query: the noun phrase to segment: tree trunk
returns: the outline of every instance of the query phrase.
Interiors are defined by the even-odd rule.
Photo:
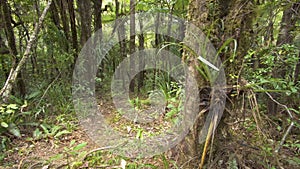
[[[0,34],[0,55],[4,55],[9,54],[9,50],[7,46],[5,44],[2,38],[1,33]],[[8,78],[9,74],[9,70],[8,66],[5,62],[5,60],[3,56],[1,56],[0,59],[1,59],[2,71],[4,72],[6,79]],[[1,28],[0,30],[2,31]]]
[[[51,18],[53,21],[53,22],[59,30],[61,30],[60,23],[59,13],[57,7],[57,0],[53,0],[53,1],[50,7]]]
[[[253,36],[248,34],[252,31],[251,23],[254,12],[252,6],[254,3],[253,1],[231,0],[218,1],[204,0],[198,0],[194,1],[190,1],[188,12],[188,20],[197,27],[204,32],[207,37],[213,44],[216,48],[221,47],[226,40],[230,38],[236,39],[238,43],[238,48],[237,53],[239,53],[239,57],[236,61],[236,66],[231,66],[233,71],[239,70],[242,62],[242,58],[250,47],[249,39]],[[203,141],[203,133],[199,134],[201,129],[204,125],[205,117],[199,115],[199,116],[190,132],[183,142],[175,148],[175,152],[181,152],[178,156],[180,163],[190,162],[183,168],[198,168],[200,161],[200,155],[205,155],[206,151],[202,152],[202,147],[205,145],[200,145]],[[189,69],[194,75],[200,88],[200,94],[201,95],[206,95],[210,93],[205,90],[201,90],[204,86],[210,86],[209,79],[205,79],[199,72],[198,68],[200,64],[199,60],[188,51],[184,51],[183,58],[182,58],[185,62],[188,57],[190,59],[187,61]],[[187,26],[184,42],[194,42],[193,31]],[[222,60],[226,60],[231,56],[235,46],[231,45],[228,53],[222,53]],[[222,20],[225,22],[224,26],[225,28],[220,27],[221,23],[216,23]],[[202,160],[200,166],[203,167],[203,162]],[[200,44],[191,44],[195,46]],[[217,110],[213,113],[218,113]]]
[[[102,20],[101,16],[102,12],[102,0],[93,0],[94,13],[94,17],[95,31],[96,33],[96,31],[102,31]],[[101,35],[103,34],[100,32],[100,36]]]
[[[184,140],[171,151],[171,156],[181,165],[185,164],[184,168],[190,168],[188,169],[196,168],[200,162],[200,154],[201,152],[199,142],[199,133],[201,128],[204,124],[204,117],[196,119],[194,126]],[[209,10],[208,11],[207,5],[209,0],[205,1],[206,0],[201,0],[197,1],[191,1],[189,5],[188,16],[189,21],[196,26],[202,30],[204,30],[209,23],[207,18]],[[199,66],[199,63],[193,54],[189,53],[189,51],[184,51],[182,58],[183,61],[188,63],[188,69],[193,75],[197,79],[198,87],[207,86],[207,82],[202,79],[196,67]],[[188,31],[192,28],[188,27],[187,26],[186,30],[184,42],[194,41],[194,38],[191,32]],[[197,45],[196,43],[191,45]],[[186,163],[187,160],[190,163]],[[184,107],[189,106],[188,104]],[[189,60],[185,59],[189,58]],[[188,89],[188,87],[185,88]]]
[[[71,29],[72,43],[72,49],[75,50],[71,53],[73,53],[74,61],[74,62],[71,67],[73,69],[77,59],[78,55],[78,43],[77,34],[75,18],[74,5],[74,1],[72,0],[67,0],[68,4],[68,9],[70,20]]]
[[[91,23],[92,19],[91,10],[91,0],[78,0],[78,7],[80,18],[80,27],[81,33],[80,40],[81,48],[83,48],[85,44],[89,39],[91,36]],[[85,79],[87,84],[90,84],[87,86],[93,86],[95,75],[94,74],[96,68],[95,65],[95,59],[91,53],[92,52],[90,46],[85,46],[85,55],[84,62],[86,69]]]
[[[155,47],[158,53],[158,49],[160,48],[161,42],[161,35],[157,32],[159,32],[158,28],[159,29],[161,22],[160,23],[161,18],[160,13],[157,13],[156,16],[155,32],[155,40],[154,49]],[[154,69],[153,72],[153,77],[152,90],[155,90],[156,84],[156,77],[159,70]],[[154,67],[156,67],[156,61],[154,64]]]
[[[82,47],[87,41],[90,38],[91,34],[91,0],[78,0],[78,7],[79,13],[81,20],[81,26],[80,24],[81,30],[81,32],[80,41]]]
[[[67,15],[66,11],[68,10],[66,10],[67,6],[66,8],[67,5],[65,0],[59,0],[58,3],[58,4],[60,11],[61,18],[63,29],[63,30],[65,37],[66,40],[69,41],[69,24]],[[67,42],[65,45],[65,51],[68,52],[69,52],[69,47]]]
[[[116,17],[114,29],[115,30],[117,31],[119,47],[120,51],[120,58],[119,60],[126,58],[126,38],[125,33],[126,35],[125,23],[120,19],[120,15],[121,17],[122,13],[120,13],[120,2],[117,0],[115,0],[115,13]],[[122,85],[123,89],[127,91],[127,90],[125,86],[126,83],[125,80],[126,79],[123,75],[122,77]],[[105,68],[105,65],[102,61],[101,66],[102,70],[106,69]],[[121,75],[120,69],[117,69],[118,72],[115,73],[119,76],[120,75]],[[113,62],[116,62],[117,58],[112,58],[116,61]],[[115,69],[115,68],[116,67],[112,68]],[[120,76],[119,78],[121,78]]]
[[[129,46],[130,54],[133,54],[135,51],[135,19],[135,0],[130,0],[130,42]],[[131,58],[133,58],[132,56],[130,59],[130,71],[131,75],[135,74],[135,60]],[[131,92],[134,92],[135,83],[135,79],[132,79],[131,83],[130,81],[130,87],[129,87]]]
[[[142,52],[145,48],[145,41],[144,34],[140,34],[138,35],[139,43],[139,48],[140,54],[139,59],[140,57],[139,62],[139,70],[143,70],[145,66],[144,60],[142,58],[141,60],[142,54]],[[144,75],[145,77],[144,73],[146,72],[142,71],[140,73],[139,71],[138,80],[138,93],[139,93],[141,89],[144,84]],[[144,32],[142,31],[143,29],[143,21],[141,20],[139,20],[140,26],[139,24],[141,32]]]
[[[283,45],[284,44],[290,44],[292,41],[294,37],[292,33],[291,32],[296,28],[295,25],[298,20],[299,20],[300,4],[298,3],[294,3],[290,5],[284,10],[281,22],[280,28],[280,32],[278,36],[276,45],[279,46]]]
[[[17,64],[19,62],[18,53],[16,46],[16,44],[14,32],[11,21],[12,21],[11,13],[7,2],[6,0],[2,0],[1,3],[3,14],[3,18],[5,26],[5,30],[6,36],[8,40],[8,45],[11,53],[14,59],[14,63],[15,62],[13,65]],[[22,76],[22,72],[21,70],[17,77],[17,84],[19,91],[21,97],[25,97],[26,92],[25,83]],[[12,69],[15,69],[15,67],[12,67]]]

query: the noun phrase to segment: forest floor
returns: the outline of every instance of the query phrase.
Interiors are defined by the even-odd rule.
[[[71,131],[58,137],[53,136],[56,134],[46,136],[39,139],[33,139],[32,132],[34,131],[24,131],[21,133],[28,133],[22,135],[22,138],[13,138],[11,145],[11,149],[6,152],[6,156],[2,162],[0,162],[0,168],[16,168],[20,169],[27,168],[44,168],[42,169],[51,168],[123,168],[121,163],[126,163],[126,168],[139,168],[143,167],[154,168],[162,168],[165,158],[160,156],[151,158],[147,158],[136,160],[118,156],[108,151],[111,149],[105,147],[103,151],[95,151],[99,147],[87,134],[86,130],[79,124],[78,119],[70,118],[67,123],[73,125]],[[112,126],[118,130],[126,130],[126,121],[117,114],[113,107],[112,102],[100,101],[99,107]],[[59,126],[66,126],[66,124],[53,124],[52,127]],[[68,127],[62,127],[60,130],[66,129]]]
[[[88,136],[83,128],[73,118],[67,124],[73,124],[72,130],[58,137],[51,135],[38,139],[32,139],[32,134],[29,132],[19,139],[13,139],[11,149],[7,151],[5,159],[3,160],[0,168],[16,168],[20,169],[27,168],[41,168],[45,169],[50,168],[123,168],[126,164],[126,169],[145,168],[186,168],[182,165],[177,165],[175,160],[170,159],[166,153],[155,156],[151,158],[137,159],[132,159],[112,154],[109,150],[105,148],[100,151],[93,151],[100,147]],[[257,168],[266,168],[295,169],[300,166],[299,135],[297,131],[293,131],[286,140],[279,153],[274,152],[283,136],[285,130],[281,129],[275,130],[271,126],[276,124],[270,119],[260,117],[259,128],[250,110],[244,110],[248,112],[242,115],[232,114],[237,112],[233,112],[222,121],[227,121],[220,126],[227,125],[218,131],[220,134],[215,139],[214,145],[208,159],[209,161],[205,168],[227,168],[231,169],[240,168],[248,169]],[[113,104],[109,101],[103,100],[99,102],[99,107],[107,119],[114,128],[124,131],[129,130],[128,125],[131,131],[133,138],[139,133],[135,124],[126,122],[114,109]],[[156,127],[160,122],[155,123]],[[57,124],[62,126],[65,124]]]

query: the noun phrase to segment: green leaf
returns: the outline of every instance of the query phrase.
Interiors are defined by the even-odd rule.
[[[112,21],[116,18],[112,15],[106,15],[102,16],[102,21],[103,23],[107,23]]]
[[[173,97],[169,99],[171,102],[176,102],[178,100],[174,97]]]
[[[54,161],[59,160],[63,158],[63,154],[58,154],[56,155],[55,155],[51,157],[50,156],[50,161]]]
[[[12,123],[10,123],[8,129],[8,131],[12,134],[17,137],[21,137],[20,131],[16,124]]]
[[[85,143],[81,143],[74,147],[73,150],[76,151],[81,149],[87,145],[87,142],[83,142]]]
[[[36,139],[38,139],[42,137],[42,132],[38,129],[40,128],[36,128],[34,132],[33,133],[33,137]]]
[[[48,135],[49,133],[48,127],[50,127],[46,124],[42,124],[40,125],[44,132],[44,133]]]
[[[41,91],[36,91],[32,93],[28,96],[25,98],[28,100],[35,98],[41,94]]]
[[[172,110],[167,113],[166,112],[166,117],[169,118],[170,118],[179,112],[175,109],[172,109]]]
[[[78,154],[78,158],[81,159],[87,155],[87,151],[83,151]]]
[[[296,89],[298,88],[292,87],[291,90],[292,93],[297,93],[298,90]]]
[[[53,125],[55,126],[51,127],[51,132],[50,130],[51,135],[55,136],[54,135],[61,129],[61,126]]]
[[[61,136],[66,134],[70,134],[72,132],[65,130],[61,131],[60,130],[57,134],[56,133],[54,137],[57,138]]]
[[[168,104],[167,107],[167,108],[171,109],[176,107],[172,104]]]
[[[70,145],[71,146],[73,146],[75,144],[76,140],[71,140]]]
[[[6,107],[9,109],[12,109],[17,110],[18,108],[17,104],[10,104]]]
[[[5,128],[9,127],[7,126],[9,125],[5,122],[1,122],[1,126]]]
[[[286,160],[291,164],[294,165],[300,165],[300,158],[294,157],[291,159]]]
[[[7,115],[8,114],[11,114],[15,112],[14,110],[10,109],[6,110]]]
[[[23,106],[22,104],[21,108],[24,108],[28,106],[27,100],[25,100]]]
[[[5,108],[1,106],[5,106],[3,105],[1,105],[0,109],[0,113],[4,113],[5,112]]]

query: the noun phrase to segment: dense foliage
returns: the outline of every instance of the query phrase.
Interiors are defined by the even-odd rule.
[[[239,0],[201,0],[197,1],[179,0],[106,0],[52,0],[47,12],[48,1],[42,0],[0,0],[0,84],[1,88],[0,113],[0,165],[7,167],[29,168],[37,166],[76,168],[85,167],[95,167],[146,168],[227,168],[297,168],[300,164],[300,96],[300,4],[297,0],[269,1],[251,0],[247,1]],[[129,14],[142,11],[167,13],[187,20],[201,29],[214,45],[226,71],[227,87],[226,85],[227,102],[223,118],[211,141],[207,138],[211,146],[199,144],[195,135],[202,124],[198,121],[182,144],[167,152],[148,159],[131,159],[115,155],[105,149],[97,151],[90,150],[95,146],[85,134],[79,124],[72,102],[72,82],[73,70],[80,51],[92,34],[112,24],[122,28],[118,33],[119,38],[132,32],[131,28],[126,30],[123,23],[119,23],[118,19]],[[198,84],[206,84],[210,79],[204,69],[205,64],[193,60],[193,54],[183,43],[170,37],[152,33],[125,37],[113,47],[97,69],[96,92],[99,105],[108,121],[115,129],[133,134],[137,139],[158,134],[155,130],[167,128],[172,124],[177,124],[181,117],[179,112],[183,110],[184,89],[181,83],[173,79],[167,72],[151,69],[138,73],[130,84],[130,103],[137,111],[145,109],[154,104],[165,104],[165,109],[158,110],[159,121],[152,126],[143,126],[134,122],[129,122],[121,118],[124,112],[115,110],[110,96],[111,80],[117,67],[129,54],[139,50],[154,48],[168,50],[180,58],[196,71],[201,80]],[[209,86],[199,86],[200,96],[205,95],[200,104],[205,111],[211,96]],[[182,35],[182,41],[187,37],[184,23],[177,29]],[[189,138],[193,139],[194,146],[184,146]],[[57,150],[48,155],[41,155],[43,150]],[[38,25],[39,21],[45,12],[44,24]],[[169,20],[165,21],[158,15],[158,22],[172,22]],[[207,155],[207,159],[201,161],[201,157]],[[12,75],[15,71],[17,76],[14,80]],[[134,25],[133,27],[143,27],[143,25]],[[8,89],[12,84],[12,91]]]

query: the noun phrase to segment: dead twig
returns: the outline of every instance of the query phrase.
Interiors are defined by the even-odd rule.
[[[266,136],[264,132],[262,130],[260,126],[260,123],[258,123],[262,121],[260,116],[259,113],[258,105],[255,94],[252,90],[250,90],[248,91],[249,97],[249,102],[251,107],[253,111],[251,111],[255,122],[256,123],[256,127],[259,133],[261,133],[263,137],[264,136],[266,139]]]
[[[283,145],[286,139],[286,138],[290,132],[292,128],[294,125],[293,118],[294,120],[294,118],[288,107],[286,105],[282,104],[276,100],[267,92],[266,93],[271,100],[277,104],[285,108],[289,115],[291,119],[291,123],[287,130],[283,136],[283,137],[280,142],[276,149],[275,148],[275,153],[278,153],[280,149]]]
[[[41,102],[45,96],[48,91],[55,82],[55,80],[56,82],[59,77],[60,77],[61,73],[60,71],[59,74],[57,76],[48,86],[40,99],[36,107],[37,108],[38,108]]]
[[[83,161],[91,154],[95,152],[104,150],[111,149],[126,145],[128,142],[129,141],[126,141],[117,145],[111,146],[102,147],[94,149],[88,152],[82,159],[82,161]]]
[[[21,169],[23,164],[23,161],[27,159],[26,157],[24,158],[22,158],[19,163],[18,168],[19,169]]]

